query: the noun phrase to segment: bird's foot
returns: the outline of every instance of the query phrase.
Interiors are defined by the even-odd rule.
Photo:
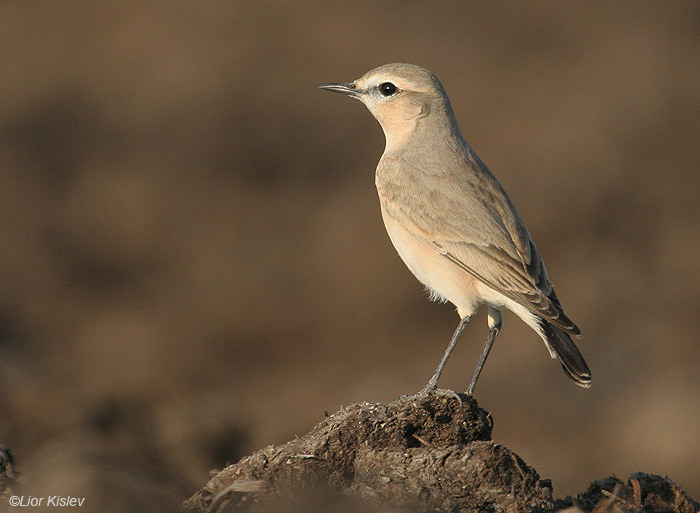
[[[435,385],[429,383],[426,387],[421,390],[417,395],[436,395],[441,397],[445,397],[449,399],[456,399],[458,403],[461,411],[463,404],[463,399],[459,394],[452,390],[439,388]]]

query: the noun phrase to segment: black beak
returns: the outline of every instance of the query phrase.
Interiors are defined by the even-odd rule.
[[[358,93],[355,83],[331,83],[329,84],[321,85],[320,88],[323,89],[340,93],[347,95],[351,97],[357,97]]]

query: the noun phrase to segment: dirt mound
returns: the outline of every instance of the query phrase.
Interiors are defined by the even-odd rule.
[[[471,511],[532,512],[639,512],[643,511],[693,513],[700,507],[670,479],[641,473],[632,474],[627,484],[613,477],[593,483],[587,491],[575,498],[553,500],[551,480],[544,480],[516,454],[491,440],[492,421],[489,413],[482,409],[472,397],[437,393],[403,396],[388,404],[363,403],[352,405],[327,418],[306,435],[279,446],[269,446],[222,470],[203,488],[185,502],[185,510],[191,513],[242,511],[294,513],[300,511],[445,512]]]

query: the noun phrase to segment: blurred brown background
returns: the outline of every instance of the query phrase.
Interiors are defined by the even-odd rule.
[[[432,304],[391,247],[380,218],[372,174],[385,144],[380,127],[361,104],[317,89],[321,83],[353,80],[377,65],[401,60],[425,66],[438,75],[449,93],[465,137],[504,184],[537,243],[566,311],[585,332],[579,346],[593,370],[594,386],[585,391],[569,382],[533,332],[510,313],[478,386],[477,398],[495,419],[494,440],[514,450],[554,484],[556,497],[580,491],[593,479],[639,471],[669,475],[696,498],[700,497],[700,350],[698,328],[700,293],[700,140],[700,4],[696,2],[293,2],[272,1],[34,2],[8,0],[0,6],[0,443],[14,449],[26,494],[87,496],[85,511],[171,511],[209,478],[207,472],[254,450],[305,433],[330,412],[357,401],[386,401],[424,387],[459,319],[450,306]],[[484,311],[470,324],[440,384],[464,390],[487,332]]]

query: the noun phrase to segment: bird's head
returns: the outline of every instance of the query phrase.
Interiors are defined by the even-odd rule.
[[[437,119],[452,116],[448,98],[440,81],[428,70],[411,64],[395,63],[381,66],[370,71],[360,78],[350,83],[333,83],[320,86],[324,89],[345,94],[364,103],[383,128],[387,141],[387,148],[400,144],[413,132],[421,119]]]

